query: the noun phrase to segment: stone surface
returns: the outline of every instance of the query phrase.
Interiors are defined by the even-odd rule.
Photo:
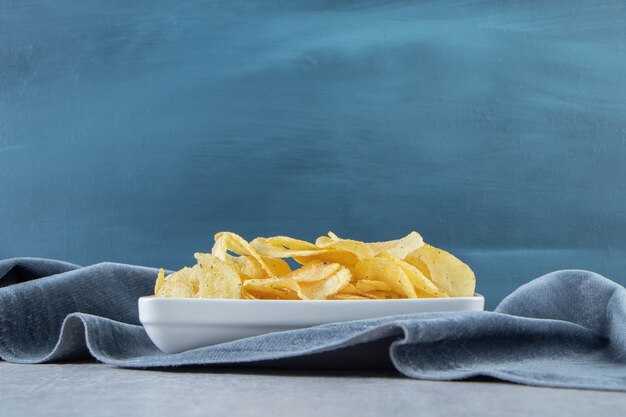
[[[422,381],[409,379],[393,373],[364,373],[256,370],[235,370],[229,369],[207,372],[201,369],[166,371],[127,370],[90,362],[84,363],[37,365],[22,365],[0,362],[0,414],[4,417],[45,415],[52,417],[130,415],[162,416],[181,415],[219,415],[232,417],[267,415],[270,411],[274,417],[291,416],[343,415],[348,414],[361,417],[382,415],[481,416],[617,416],[626,414],[626,394],[620,393],[531,387],[485,380],[457,382]]]

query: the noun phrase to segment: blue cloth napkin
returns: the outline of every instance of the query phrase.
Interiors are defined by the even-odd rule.
[[[482,376],[531,385],[626,391],[626,289],[595,273],[577,270],[553,272],[524,285],[503,300],[494,312],[425,313],[333,324],[260,336],[172,355],[163,354],[152,343],[139,323],[136,298],[152,293],[157,269],[119,264],[105,263],[84,267],[57,261],[32,258],[19,258],[0,262],[0,357],[8,362],[37,363],[72,360],[90,355],[103,362],[129,368],[173,367],[186,365],[205,366],[240,366],[330,369],[373,369],[393,366],[404,375],[419,379],[451,380]]]

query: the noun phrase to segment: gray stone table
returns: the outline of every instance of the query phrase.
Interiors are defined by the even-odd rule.
[[[540,388],[483,380],[464,382],[440,382],[412,380],[394,373],[284,371],[251,369],[159,371],[128,370],[90,362],[65,364],[21,365],[0,362],[0,415],[4,417],[45,415],[52,417],[128,415],[153,416],[219,415],[236,417],[269,415],[273,417],[292,416],[301,417],[323,415],[339,416],[348,414],[355,417],[417,415],[440,416],[626,416],[626,393]]]

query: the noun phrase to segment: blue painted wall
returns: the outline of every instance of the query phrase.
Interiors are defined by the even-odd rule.
[[[83,264],[107,260],[176,268],[192,261],[192,252],[209,249],[214,231],[233,230],[246,236],[287,234],[310,239],[329,230],[359,239],[388,239],[418,229],[426,240],[460,254],[477,271],[479,290],[487,295],[489,307],[521,283],[551,270],[570,267],[594,270],[626,283],[626,4],[619,1],[266,1],[64,1],[0,0],[0,257],[35,256],[59,258]]]

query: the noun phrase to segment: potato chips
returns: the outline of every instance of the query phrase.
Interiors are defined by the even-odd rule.
[[[159,297],[271,300],[360,300],[410,298],[435,298],[473,296],[475,286],[475,275],[469,267],[451,254],[424,243],[422,237],[415,231],[400,239],[383,242],[369,243],[340,238],[330,231],[327,236],[321,236],[313,243],[284,236],[260,237],[248,242],[239,235],[229,232],[220,232],[215,235],[215,243],[210,253],[195,253],[196,265],[184,268],[166,277],[163,268],[159,271],[155,287],[155,295]],[[293,270],[285,259],[289,258],[302,266]]]

